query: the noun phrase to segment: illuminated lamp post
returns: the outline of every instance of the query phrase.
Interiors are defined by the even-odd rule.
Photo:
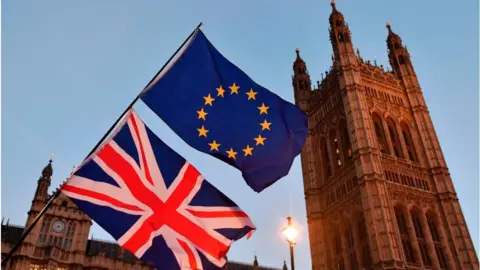
[[[286,238],[287,241],[289,245],[290,252],[291,266],[291,270],[294,270],[294,246],[296,243],[295,239],[298,233],[297,229],[293,227],[291,220],[291,216],[287,217],[288,224],[286,228],[283,229],[282,233]]]

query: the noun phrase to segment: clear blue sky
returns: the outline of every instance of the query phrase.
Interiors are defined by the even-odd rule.
[[[203,31],[217,48],[255,80],[288,100],[293,101],[291,82],[292,64],[295,58],[295,48],[299,47],[314,82],[330,65],[331,46],[328,34],[329,1],[251,1],[85,1],[28,1],[4,0],[2,7],[2,216],[9,217],[12,223],[24,224],[38,178],[52,151],[56,152],[52,189],[67,177],[73,165],[79,163],[123,110],[151,78],[199,22],[204,22]],[[471,233],[478,250],[479,203],[478,114],[478,3],[474,1],[368,1],[338,0],[337,6],[344,14],[352,32],[353,41],[365,59],[377,59],[378,64],[388,65],[385,22],[389,21],[408,47],[428,104]],[[229,254],[230,259],[251,262],[256,253],[261,264],[280,267],[288,257],[288,247],[279,232],[291,214],[303,230],[296,249],[298,269],[309,269],[310,260],[303,189],[299,157],[288,176],[261,194],[256,194],[244,184],[238,171],[214,159],[191,149],[141,104],[137,110],[160,137],[194,164],[210,181],[227,194],[250,214],[258,229],[253,238],[236,243]],[[95,224],[91,230],[96,238],[112,239]]]

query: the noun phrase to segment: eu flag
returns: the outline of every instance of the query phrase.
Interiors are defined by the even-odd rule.
[[[145,104],[161,118],[166,124],[188,144],[199,151],[209,154],[239,169],[248,185],[256,192],[260,192],[284,176],[288,174],[294,159],[301,151],[308,133],[308,125],[307,116],[297,107],[256,83],[247,75],[223,56],[209,41],[199,29],[184,50],[168,71],[145,91],[141,98]]]

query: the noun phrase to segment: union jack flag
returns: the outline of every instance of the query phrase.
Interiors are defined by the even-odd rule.
[[[119,127],[107,141],[76,170],[62,187],[62,191],[88,215],[116,239],[119,244],[146,262],[160,269],[221,269],[226,263],[225,257],[232,243],[246,235],[252,233],[255,227],[249,217],[231,200],[203,178],[201,174],[182,157],[164,143],[147,127],[132,108]]]

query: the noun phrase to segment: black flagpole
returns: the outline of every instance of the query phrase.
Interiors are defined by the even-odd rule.
[[[167,61],[144,88],[135,98],[129,105],[104,135],[101,139],[92,149],[85,159],[87,158],[96,151],[111,132],[124,116],[133,106],[138,100],[147,88],[158,76],[167,66],[171,61],[184,46],[187,42],[199,29],[203,24],[201,21],[199,24],[190,34],[183,42],[175,52]],[[39,214],[32,223],[23,234],[20,240],[14,245],[10,251],[4,258],[1,263],[2,268],[5,266],[6,262],[10,259],[14,252],[18,249],[20,245],[25,239],[34,227],[42,217],[47,211],[61,192],[61,188],[57,188],[55,192],[54,192],[45,206],[40,212]]]

